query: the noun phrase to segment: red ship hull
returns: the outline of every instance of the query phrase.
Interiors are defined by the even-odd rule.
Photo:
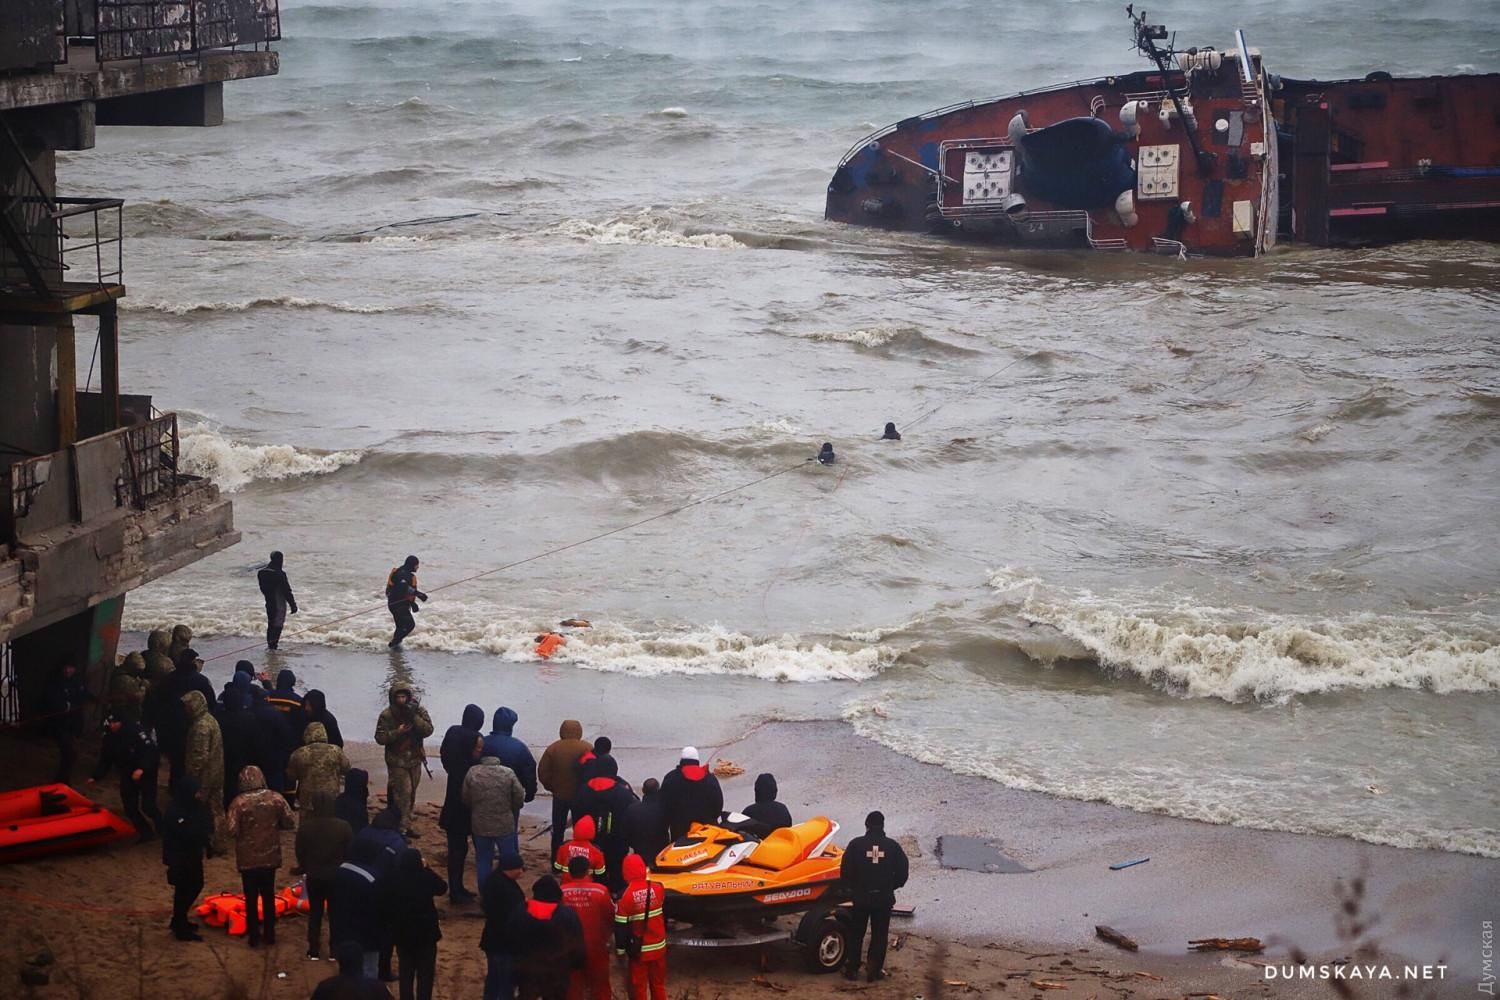
[[[1338,82],[1280,80],[1264,71],[1258,54],[1241,42],[1235,53],[1189,50],[1168,68],[1108,77],[938,110],[903,120],[861,141],[843,158],[827,190],[828,220],[1015,246],[1256,257],[1280,241],[1324,245],[1350,245],[1424,238],[1495,239],[1500,221],[1500,74],[1391,80],[1386,74]]]

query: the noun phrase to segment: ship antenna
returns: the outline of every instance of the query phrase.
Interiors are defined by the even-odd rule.
[[[1170,37],[1166,25],[1148,24],[1145,10],[1135,15],[1132,4],[1126,7],[1133,24],[1137,48],[1155,63],[1162,75],[1162,86],[1177,112],[1193,152],[1200,176],[1208,176],[1214,168],[1216,156],[1202,147],[1178,94],[1171,86],[1168,59],[1174,51],[1175,35]],[[1165,42],[1166,49],[1158,48],[1157,41]]]

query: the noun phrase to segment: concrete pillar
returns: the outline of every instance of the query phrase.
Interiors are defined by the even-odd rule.
[[[55,385],[57,422],[57,448],[61,450],[76,442],[78,438],[78,426],[76,406],[76,353],[73,328],[69,326],[56,328],[56,381]]]
[[[116,304],[112,302],[100,310],[99,317],[99,342],[101,373],[101,387],[104,400],[104,416],[106,430],[113,430],[121,427],[120,390],[119,336],[118,310]]]
[[[57,450],[58,420],[55,387],[56,328],[8,322],[0,316],[0,356],[5,360],[0,369],[0,451],[29,454],[45,454]]]

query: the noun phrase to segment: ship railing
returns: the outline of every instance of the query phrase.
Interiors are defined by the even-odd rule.
[[[1184,261],[1187,257],[1187,247],[1183,242],[1166,238],[1152,236],[1152,249],[1154,253],[1165,255],[1175,255]]]
[[[840,159],[839,164],[843,165],[870,144],[896,131],[907,122],[928,120],[962,110],[978,107],[1003,101],[1062,91],[1088,85],[1105,86],[1109,85],[1105,78],[1094,78],[1016,92],[1009,94],[979,99],[973,99],[934,109],[883,127],[871,133],[852,145]]]
[[[1091,249],[1098,251],[1125,251],[1129,249],[1126,241],[1122,238],[1107,238],[1099,239],[1094,236],[1094,228],[1091,216],[1085,213],[1085,237]]]

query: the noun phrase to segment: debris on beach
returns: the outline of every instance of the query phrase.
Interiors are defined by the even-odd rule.
[[[1121,948],[1132,952],[1138,950],[1138,943],[1131,938],[1117,930],[1106,925],[1095,925],[1096,936]]]
[[[568,618],[559,622],[559,627],[584,628],[592,627],[589,620],[581,618]]]
[[[774,982],[763,976],[755,976],[749,982],[762,987],[780,993],[789,993],[790,989]]]
[[[1228,951],[1241,951],[1251,953],[1256,953],[1263,950],[1264,946],[1260,939],[1252,937],[1232,938],[1215,937],[1190,940],[1188,944],[1190,950],[1197,951],[1223,950]]]
[[[720,758],[715,763],[713,769],[715,776],[723,778],[734,777],[741,775],[745,773],[745,768],[741,767],[726,759]]]
[[[1031,980],[1030,985],[1036,989],[1049,990],[1068,989],[1068,984],[1060,982],[1041,980]]]

